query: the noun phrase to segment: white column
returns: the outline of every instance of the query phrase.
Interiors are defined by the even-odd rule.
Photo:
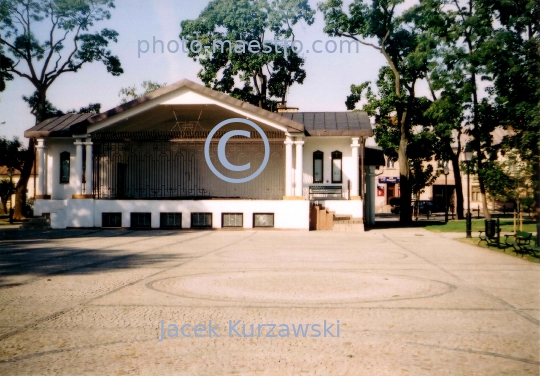
[[[353,167],[352,165],[351,182],[351,190],[349,199],[354,198],[359,198],[359,148],[360,146],[358,137],[353,137],[351,146],[352,152],[352,161]]]
[[[293,149],[292,147],[294,142],[292,141],[290,136],[287,135],[285,143],[284,141],[285,147],[285,196],[289,197],[292,196],[292,153]]]
[[[301,138],[297,138],[295,142],[296,148],[296,157],[295,180],[295,196],[299,197],[303,196],[303,148],[304,142]]]
[[[42,196],[46,195],[46,182],[47,168],[45,152],[45,139],[37,139],[37,144],[36,148],[38,152],[38,171],[36,191],[36,196]]]
[[[78,195],[82,195],[82,186],[83,164],[83,147],[84,143],[83,142],[82,143],[80,138],[77,138],[75,143],[76,147],[76,177],[75,181],[76,193]]]
[[[92,195],[93,191],[93,144],[90,138],[87,138],[85,143],[86,149],[86,166],[85,175],[86,179],[85,188],[85,195]]]

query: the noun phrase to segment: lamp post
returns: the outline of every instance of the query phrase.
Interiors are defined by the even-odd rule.
[[[445,223],[449,222],[448,221],[448,197],[447,182],[447,178],[449,174],[449,170],[448,163],[446,160],[444,163],[443,169],[443,173],[445,176],[445,191],[444,195],[445,207]]]
[[[464,159],[467,165],[467,207],[466,230],[466,238],[472,238],[471,234],[472,230],[471,216],[470,207],[470,163],[472,159],[473,153],[470,143],[467,143],[464,152]]]
[[[13,222],[13,211],[12,198],[12,194],[10,194],[10,204],[9,219],[9,223],[12,224]],[[12,179],[13,177],[14,167],[9,167],[8,169],[10,176],[10,190],[13,184]]]

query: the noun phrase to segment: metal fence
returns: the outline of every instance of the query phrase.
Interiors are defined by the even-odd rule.
[[[241,184],[233,184],[223,181],[211,172],[204,158],[204,134],[197,134],[195,138],[187,138],[181,134],[165,134],[161,135],[146,132],[138,135],[94,135],[94,169],[94,194],[96,198],[105,199],[196,199],[207,198],[280,199],[284,196],[284,173],[285,169],[283,135],[278,132],[269,133],[270,159],[264,171],[255,179]],[[232,178],[240,178],[250,175],[261,165],[265,152],[263,143],[254,133],[253,140],[231,138],[226,147],[226,155],[230,163],[238,165],[251,164],[251,168],[245,171],[237,172],[226,170],[219,162],[217,156],[217,138],[211,142],[210,159],[218,171]]]

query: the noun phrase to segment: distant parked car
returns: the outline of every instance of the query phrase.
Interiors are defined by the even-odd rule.
[[[430,215],[434,212],[435,208],[435,205],[433,201],[425,200],[421,200],[417,201],[413,201],[412,203],[413,211],[415,207],[418,207],[418,214]]]

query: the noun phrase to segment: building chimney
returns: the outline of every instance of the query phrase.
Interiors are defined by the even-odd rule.
[[[299,108],[291,107],[287,107],[287,102],[283,102],[285,103],[278,103],[277,106],[277,112],[280,113],[294,113],[298,112]]]

